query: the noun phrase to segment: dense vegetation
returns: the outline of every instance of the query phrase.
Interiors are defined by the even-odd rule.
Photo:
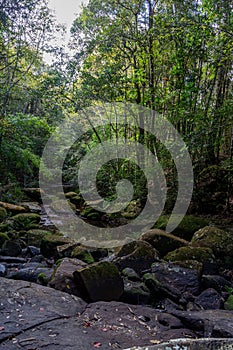
[[[233,172],[233,6],[230,0],[144,0],[133,0],[129,2],[118,0],[91,0],[74,22],[71,30],[72,38],[70,45],[74,54],[72,58],[68,58],[63,54],[62,49],[49,46],[49,39],[58,28],[44,0],[1,0],[0,9],[0,185],[5,186],[12,182],[24,186],[37,185],[40,157],[45,143],[55,126],[63,119],[79,113],[83,108],[103,102],[125,101],[148,107],[167,117],[183,137],[189,149],[194,166],[196,189],[194,197],[195,210],[204,211],[208,202],[218,210],[230,209],[231,204]],[[107,134],[100,129],[88,133],[72,150],[71,155],[64,169],[64,181],[68,182],[72,180],[76,168],[73,155],[79,158],[103,139]],[[171,185],[175,183],[174,165],[166,151],[158,146],[155,140],[139,129],[133,131],[125,131],[132,137],[147,145],[155,144]],[[100,191],[103,195],[109,195],[105,188],[104,180],[109,170],[107,165],[99,175]],[[138,179],[138,194],[145,195],[141,189],[145,180],[138,169],[128,165]],[[56,59],[51,66],[46,65],[42,58],[45,51],[54,51]],[[116,167],[112,163],[112,169],[117,169],[117,175],[121,171],[123,178],[126,165],[121,159]],[[118,136],[119,129],[111,127],[108,134]]]

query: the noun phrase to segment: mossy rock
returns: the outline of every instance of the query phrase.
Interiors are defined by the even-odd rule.
[[[26,212],[26,211],[25,207],[24,207],[20,205],[16,205],[11,203],[1,202],[0,203],[0,208],[4,208],[7,212],[8,213],[14,215],[21,213]]]
[[[45,237],[52,234],[50,231],[43,230],[39,229],[32,229],[22,233],[19,237],[25,241],[27,245],[31,245],[33,246],[40,247],[42,240]]]
[[[4,221],[7,217],[7,212],[5,208],[1,207],[0,208],[0,223]]]
[[[157,250],[158,250],[162,258],[164,256],[168,253],[180,247],[185,246],[189,244],[189,242],[181,238],[174,235],[163,230],[157,229],[151,229],[141,235],[140,240],[145,241],[150,244]]]
[[[215,258],[212,249],[207,247],[199,247],[188,246],[184,247],[181,247],[167,254],[163,259],[169,261],[174,262],[179,261],[194,260],[203,263],[208,262],[212,262]]]
[[[5,233],[0,232],[0,248],[2,248],[2,247],[6,240],[7,242],[9,239],[8,235]]]
[[[224,309],[227,310],[233,310],[233,296],[231,293],[224,304]]]
[[[79,208],[82,206],[83,206],[84,202],[84,200],[82,196],[76,194],[76,195],[71,197],[66,197],[69,198],[70,202]],[[67,194],[65,195],[67,196]]]
[[[228,257],[233,258],[233,238],[232,233],[223,230],[216,227],[208,226],[206,226],[195,233],[191,241],[192,246],[207,247],[211,248],[213,250],[214,254],[217,258],[224,258]]]
[[[23,230],[21,229],[27,230],[40,227],[39,226],[40,219],[40,215],[35,213],[21,213],[23,214],[18,214],[12,217],[11,220],[13,221],[13,225],[14,229]]]
[[[124,218],[129,219],[133,219],[139,215],[142,209],[142,206],[140,201],[138,200],[133,200],[135,201],[131,201],[124,211],[121,213]]]
[[[59,246],[71,243],[73,243],[73,242],[70,238],[59,236],[60,235],[50,234],[52,235],[47,235],[42,239],[40,247],[41,249],[41,254],[45,256],[46,257],[51,257],[56,255],[57,253],[56,247]]]
[[[81,216],[87,219],[92,220],[94,221],[99,220],[101,219],[102,213],[98,212],[98,211],[91,207],[86,207],[80,212]]]
[[[182,261],[175,261],[174,263],[178,266],[189,269],[196,270],[200,279],[203,271],[203,263],[200,262],[195,260],[184,260]]]
[[[91,264],[95,262],[94,258],[93,257],[90,252],[86,249],[79,246],[75,248],[74,249],[71,254],[71,257],[74,258],[75,258],[87,263],[87,264]]]
[[[174,235],[189,241],[191,240],[195,232],[200,229],[208,225],[209,221],[205,219],[191,215],[186,215],[172,233]],[[166,230],[166,227],[168,223],[170,216],[168,215],[164,215],[159,218],[153,228],[157,228],[162,230]]]

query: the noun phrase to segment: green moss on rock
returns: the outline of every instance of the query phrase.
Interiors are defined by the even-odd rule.
[[[208,225],[209,224],[208,220],[198,217],[196,217],[192,215],[186,215],[172,233],[173,234],[179,237],[189,241],[191,240],[195,232],[200,229]],[[153,228],[157,228],[162,230],[166,230],[166,227],[170,217],[169,215],[164,215],[159,218]],[[176,218],[173,219],[176,220]]]
[[[101,213],[91,207],[85,207],[81,212],[80,214],[85,218],[91,220],[100,220],[102,215]]]
[[[214,253],[215,256],[221,258],[229,257],[233,257],[233,238],[232,233],[222,230],[216,227],[208,226],[197,231],[194,235],[192,239],[191,244],[194,246],[204,247],[208,247],[212,249]]]
[[[38,226],[40,221],[40,215],[35,213],[22,213],[14,216],[10,219],[13,221],[13,225],[14,229],[19,230],[23,230],[21,229],[27,230],[35,228],[36,228],[40,227]]]
[[[70,238],[59,236],[60,235],[51,234],[52,235],[47,235],[42,239],[40,247],[41,249],[41,253],[46,257],[51,257],[57,254],[57,252],[56,247],[74,242]]]
[[[83,248],[79,246],[75,248],[74,249],[72,253],[71,252],[71,257],[74,258],[81,260],[84,262],[88,263],[86,264],[91,264],[95,262],[94,258],[93,257],[90,252],[86,249]]]
[[[32,229],[22,233],[20,236],[20,238],[24,240],[27,244],[28,245],[32,245],[38,247],[40,247],[42,240],[45,237],[52,234],[50,231],[43,230],[39,229]]]
[[[227,310],[233,310],[233,296],[231,293],[228,298],[224,304],[224,309]]]
[[[1,207],[0,208],[0,223],[4,221],[7,217],[7,212],[5,208]]]
[[[207,262],[211,262],[215,259],[212,249],[207,247],[199,247],[188,246],[184,247],[181,247],[167,254],[164,258],[165,260],[173,262],[180,261],[190,260],[194,260],[202,263]]]
[[[2,247],[6,240],[7,242],[9,239],[8,235],[5,233],[0,233],[0,248],[2,248]]]

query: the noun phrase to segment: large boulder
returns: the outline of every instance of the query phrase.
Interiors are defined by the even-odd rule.
[[[207,247],[211,248],[213,251],[215,256],[221,260],[225,263],[229,263],[232,267],[233,261],[233,238],[232,233],[222,230],[216,227],[206,226],[195,233],[193,237],[191,242],[192,246]]]
[[[141,273],[151,267],[151,264],[158,259],[158,253],[155,248],[152,247],[149,243],[139,240],[137,241],[130,242],[122,246],[116,255],[115,260],[114,258],[113,263],[118,267],[120,271],[127,267],[134,269],[136,272]]]
[[[75,295],[79,297],[81,296],[80,289],[77,282],[74,281],[73,274],[76,270],[82,269],[87,266],[87,264],[80,260],[76,259],[64,258],[56,268],[49,283],[49,286],[58,290],[71,294]]]
[[[76,282],[82,286],[82,294],[83,298],[92,301],[100,301],[98,300],[107,301],[118,300],[123,293],[124,288],[123,281],[117,268],[115,265],[109,262],[103,261],[104,262],[99,262],[84,268],[80,270],[76,270],[73,275]]]
[[[159,252],[161,257],[162,257],[168,253],[180,247],[186,246],[189,242],[181,238],[174,235],[163,230],[158,229],[154,228],[156,229],[152,229],[141,235],[140,240],[145,241],[150,244]]]
[[[186,215],[172,233],[176,236],[177,236],[186,240],[189,241],[192,239],[194,233],[198,230],[208,225],[209,221],[208,220],[190,215]],[[170,215],[164,215],[159,218],[154,226],[154,228],[165,230],[170,217],[168,216]],[[176,221],[176,218],[173,219]]]

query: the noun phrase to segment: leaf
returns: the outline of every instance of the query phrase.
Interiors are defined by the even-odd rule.
[[[94,342],[93,346],[96,348],[98,348],[102,346],[103,345],[99,342]]]

